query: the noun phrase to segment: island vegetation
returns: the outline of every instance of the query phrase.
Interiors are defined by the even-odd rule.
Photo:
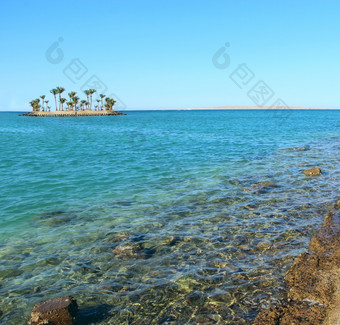
[[[62,96],[66,89],[62,87],[57,87],[50,90],[50,93],[54,96],[55,110],[51,109],[50,101],[46,99],[46,95],[42,95],[33,100],[29,103],[32,108],[31,112],[21,115],[26,116],[87,116],[110,115],[124,115],[123,113],[115,111],[113,108],[116,102],[114,99],[109,97],[104,94],[99,94],[98,99],[93,107],[93,96],[96,91],[95,89],[90,89],[83,91],[87,99],[82,99],[77,96],[77,92],[72,91],[68,93],[68,99]]]

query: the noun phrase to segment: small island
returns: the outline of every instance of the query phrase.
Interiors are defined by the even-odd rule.
[[[89,89],[84,91],[86,98],[81,100],[74,91],[68,93],[69,100],[62,97],[62,93],[66,90],[62,87],[57,87],[49,91],[54,96],[55,110],[51,111],[51,107],[45,95],[40,96],[29,103],[32,107],[32,111],[19,115],[22,116],[45,117],[60,117],[83,116],[100,116],[127,115],[125,114],[114,110],[113,107],[117,101],[112,98],[100,93],[92,110],[92,103],[93,95],[97,91],[94,89]]]

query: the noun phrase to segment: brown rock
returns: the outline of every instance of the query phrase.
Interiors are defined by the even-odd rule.
[[[274,306],[267,310],[261,311],[257,316],[253,324],[260,325],[290,325],[294,324],[298,325],[335,325],[334,320],[340,318],[339,306],[340,302],[340,210],[340,199],[332,211],[325,217],[323,225],[316,235],[311,240],[308,252],[300,255],[296,258],[293,265],[286,274],[285,279],[287,286],[287,294],[288,300],[282,302],[282,306]]]
[[[303,147],[295,147],[291,149],[294,151],[306,151],[310,149],[310,146],[305,146]]]
[[[120,242],[124,241],[130,237],[131,237],[131,234],[127,232],[122,232],[118,234],[114,234],[114,235],[109,237],[108,240],[109,241],[114,243],[116,242]]]
[[[265,188],[276,187],[278,186],[274,183],[269,181],[266,181],[262,182],[256,183],[251,186],[254,188],[262,188],[260,189]]]
[[[153,255],[154,251],[154,248],[146,248],[140,243],[125,243],[114,248],[113,253],[115,257],[123,260],[126,260],[138,258],[145,259],[149,258]]]
[[[189,304],[197,303],[203,299],[203,297],[201,293],[195,293],[188,295],[186,298],[186,302]]]
[[[181,242],[182,239],[180,237],[176,236],[177,237],[173,236],[169,236],[171,237],[165,238],[163,242],[167,245],[171,246],[175,246],[177,243]]]
[[[322,321],[325,316],[325,308],[323,307],[320,309],[306,302],[294,302],[292,303],[287,303],[286,305],[278,307],[273,307],[268,310],[264,310],[259,313],[255,320],[254,325],[321,325]]]
[[[128,259],[133,258],[138,256],[138,252],[143,248],[139,245],[126,244],[124,245],[120,245],[116,247],[113,251],[113,254],[118,258],[124,259]]]
[[[313,176],[320,175],[322,173],[320,168],[310,168],[312,169],[308,169],[304,171],[304,174],[307,176]]]
[[[48,324],[53,325],[73,325],[76,319],[78,308],[76,300],[73,297],[69,296],[67,297],[62,297],[58,298],[37,303],[33,308],[31,314],[31,319],[29,324],[34,325],[44,325]]]
[[[252,184],[250,188],[244,188],[243,190],[247,192],[260,193],[264,192],[273,188],[279,187],[274,183],[269,181],[265,181],[261,182]]]

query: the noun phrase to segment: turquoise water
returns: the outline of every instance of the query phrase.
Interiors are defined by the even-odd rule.
[[[283,277],[294,257],[305,250],[312,234],[320,225],[325,214],[339,194],[340,111],[233,111],[194,111],[130,112],[125,116],[64,118],[42,118],[20,117],[15,113],[0,113],[0,307],[2,324],[26,324],[32,307],[37,301],[70,294],[76,297],[81,308],[82,324],[246,324],[254,318],[258,309],[278,300],[283,294]],[[304,177],[303,169],[319,166],[325,172],[319,177]],[[292,150],[299,146],[305,150]]]

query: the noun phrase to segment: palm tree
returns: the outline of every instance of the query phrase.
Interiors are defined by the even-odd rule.
[[[69,101],[65,104],[67,104],[68,110],[70,110],[70,106],[72,110],[73,103],[70,101]]]
[[[99,111],[99,106],[100,100],[98,99],[96,100],[97,104],[95,107],[98,108]]]
[[[73,106],[74,102],[73,104],[73,99],[77,93],[75,92],[70,92],[69,94],[68,92],[70,106],[71,108],[71,110],[73,110]]]
[[[61,98],[59,100],[61,105],[61,109],[63,112],[63,104],[68,100],[65,98]]]
[[[80,105],[81,109],[84,110],[85,110],[85,108],[86,100],[81,100]]]
[[[85,95],[86,93],[87,99],[87,103],[91,102],[89,100],[90,93],[90,90],[84,90]],[[86,104],[88,110],[88,105],[90,104]]]
[[[62,87],[58,87],[56,88],[58,95],[59,93],[59,111],[61,106],[62,107],[63,106],[60,101],[61,99],[61,95],[65,90],[66,89]]]
[[[42,100],[42,111],[44,111],[44,104],[45,102],[44,101],[46,96],[45,95],[41,95],[40,97]]]
[[[55,107],[56,111],[64,111],[64,103],[68,104],[67,105],[66,111],[73,110],[75,111],[80,110],[84,111],[87,110],[92,110],[93,94],[96,93],[96,89],[91,89],[83,90],[87,97],[87,100],[79,100],[81,99],[75,95],[78,93],[73,91],[68,93],[69,98],[68,102],[66,98],[62,98],[61,95],[66,89],[62,87],[57,87],[50,90],[54,97],[55,103]],[[104,94],[100,94],[96,99],[96,105],[94,105],[94,111],[105,110],[112,111],[114,106],[116,102],[113,98],[107,97],[106,98]],[[41,107],[43,112],[51,111],[51,108],[48,104],[50,100],[45,100],[46,96],[41,94],[40,98],[35,99],[30,102],[33,111],[40,111]],[[57,95],[59,95],[59,104],[58,106]],[[40,101],[41,98],[42,104]]]
[[[40,111],[41,106],[40,103],[40,99],[39,98],[32,100],[30,103],[31,107],[32,105],[32,110],[35,111]]]
[[[57,105],[57,101],[56,97],[58,93],[58,91],[55,87],[54,89],[50,90],[50,94],[51,92],[54,96],[55,100],[56,111],[58,111]]]
[[[97,91],[95,89],[91,89],[89,90],[90,92],[90,109],[92,109],[92,95]]]
[[[79,101],[79,97],[75,96],[72,98],[72,99],[74,106],[74,110],[76,111],[77,110],[77,106]]]
[[[101,110],[103,110],[104,104],[103,105],[103,100],[105,97],[105,95],[103,94],[98,95],[100,96],[101,100]]]
[[[105,99],[106,103],[105,106],[106,110],[112,111],[114,105],[116,101],[113,99],[108,97]]]
[[[71,92],[69,93],[68,94],[68,95],[70,99],[70,101],[71,101],[73,97],[78,93],[74,92]]]
[[[29,102],[30,106],[32,107],[32,111],[35,111],[35,104],[33,100]]]
[[[40,111],[41,106],[40,103],[40,99],[38,98],[36,99],[35,100],[35,107],[37,111]]]
[[[50,112],[50,106],[48,106],[49,100],[45,100],[46,107],[46,111],[48,111],[48,108]]]

